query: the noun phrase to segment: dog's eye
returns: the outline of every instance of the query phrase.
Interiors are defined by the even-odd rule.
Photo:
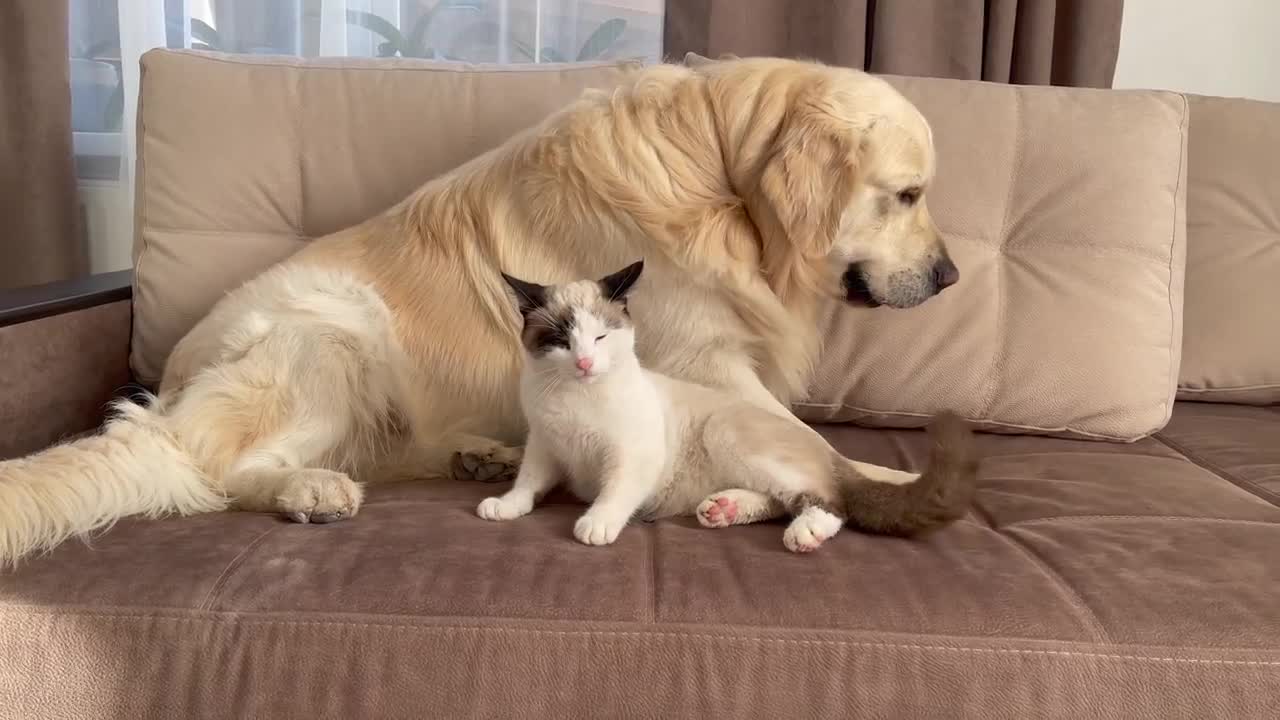
[[[920,188],[909,188],[899,192],[897,195],[898,200],[905,205],[911,206],[917,202],[921,194]]]
[[[601,341],[607,337],[607,333],[596,337],[597,342]]]

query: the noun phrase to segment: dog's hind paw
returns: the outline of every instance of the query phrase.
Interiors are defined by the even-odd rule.
[[[471,448],[453,454],[450,466],[453,479],[463,481],[496,482],[506,482],[515,480],[523,454],[522,449],[509,447],[495,442],[491,446]]]

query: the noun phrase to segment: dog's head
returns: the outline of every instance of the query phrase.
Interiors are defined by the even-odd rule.
[[[926,200],[935,165],[931,128],[918,110],[886,82],[858,71],[803,62],[772,59],[733,60],[695,63],[695,68],[709,77],[708,85],[721,115],[730,177],[760,234],[763,266],[774,290],[782,297],[805,290],[837,295],[851,304],[903,308],[918,305],[959,280],[959,274],[929,213]]]

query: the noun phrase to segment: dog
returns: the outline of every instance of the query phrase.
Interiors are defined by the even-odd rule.
[[[501,146],[426,184],[395,206],[362,224],[320,239],[227,295],[174,348],[155,399],[146,406],[124,403],[99,434],[0,465],[0,565],[132,515],[190,514],[227,509],[277,512],[300,522],[331,522],[358,512],[365,482],[409,478],[505,479],[514,476],[525,431],[517,399],[520,323],[501,273],[544,283],[599,276],[643,256],[647,273],[631,294],[630,310],[641,333],[640,358],[661,373],[732,392],[799,424],[787,407],[804,394],[820,344],[816,320],[819,304],[832,296],[853,305],[905,308],[919,304],[956,282],[959,276],[926,206],[935,160],[931,131],[922,114],[887,83],[859,71],[794,60],[735,59],[637,68],[616,89],[587,91],[577,102]],[[856,462],[866,478],[903,487],[917,480],[914,474]]]

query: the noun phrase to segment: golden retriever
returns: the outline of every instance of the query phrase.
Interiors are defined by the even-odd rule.
[[[733,59],[689,65],[665,64],[638,70],[614,91],[591,91],[540,125],[420,188],[404,201],[367,222],[320,240],[226,296],[177,346],[168,362],[157,400],[147,407],[125,404],[101,434],[0,465],[0,564],[133,514],[198,513],[230,507],[282,513],[301,522],[329,522],[358,512],[364,481],[453,475],[486,479],[511,477],[525,430],[517,401],[520,323],[500,272],[546,283],[598,276],[643,257],[647,270],[630,301],[646,365],[675,377],[725,389],[794,420],[786,407],[805,390],[817,350],[816,309],[828,295],[858,304],[909,308],[958,280],[924,200],[935,170],[931,132],[922,114],[885,82],[858,71],[781,59]],[[859,462],[858,472],[883,483],[885,506],[947,501],[908,492],[919,476]]]

